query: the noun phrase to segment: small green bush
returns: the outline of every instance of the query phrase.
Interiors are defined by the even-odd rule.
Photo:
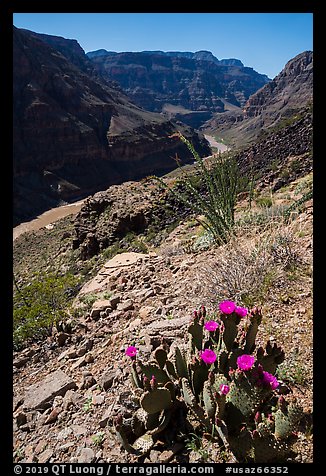
[[[268,208],[272,207],[273,203],[271,197],[263,196],[265,197],[259,197],[255,200],[257,205],[262,208]]]
[[[20,348],[24,346],[29,342],[40,338],[50,334],[54,325],[68,317],[68,308],[78,290],[78,281],[76,277],[70,274],[59,276],[53,273],[38,273],[31,282],[21,287],[16,285],[16,291],[13,297],[13,339],[15,348]]]

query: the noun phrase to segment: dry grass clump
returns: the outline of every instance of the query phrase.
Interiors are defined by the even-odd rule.
[[[213,305],[224,299],[230,299],[248,306],[256,305],[263,302],[268,292],[278,281],[286,279],[287,275],[300,268],[304,263],[299,251],[299,244],[297,234],[292,223],[288,224],[278,216],[278,220],[271,220],[265,227],[259,226],[244,230],[240,233],[240,229],[233,235],[228,243],[217,248],[214,260],[199,269],[197,274],[198,282],[202,284],[205,301]]]

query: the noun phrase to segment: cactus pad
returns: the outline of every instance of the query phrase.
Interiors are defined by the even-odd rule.
[[[141,370],[149,380],[150,379],[154,376],[158,383],[164,384],[171,380],[165,371],[155,364],[142,364],[140,361],[140,366]]]
[[[150,392],[145,392],[141,398],[140,403],[143,409],[149,414],[153,414],[161,411],[170,407],[172,404],[170,391],[165,388],[158,388]]]
[[[165,365],[167,358],[167,354],[166,350],[162,347],[158,347],[154,352],[154,356],[160,368],[163,369]]]

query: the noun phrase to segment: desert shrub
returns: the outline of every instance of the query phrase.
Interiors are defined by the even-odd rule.
[[[286,218],[288,213],[289,205],[285,204],[276,204],[269,207],[263,207],[258,211],[254,211],[250,210],[242,213],[240,218],[236,220],[235,227],[235,232],[243,234],[247,228],[248,231],[254,227],[264,230],[268,224],[274,224],[276,225],[284,223],[284,219]]]
[[[265,196],[263,197],[259,197],[255,200],[257,205],[262,208],[270,208],[273,204],[272,198],[270,197]]]
[[[214,303],[218,302],[226,296],[249,305],[256,299],[262,297],[266,285],[275,271],[273,265],[273,260],[267,248],[265,243],[243,243],[233,239],[223,248],[214,262],[206,265],[198,271],[198,281],[202,282],[203,276],[205,276],[205,287],[204,292],[208,301]]]
[[[301,198],[297,200],[290,206],[289,207],[286,212],[285,217],[289,220],[291,216],[291,214],[299,213],[301,210],[303,205],[309,200],[313,198],[313,189],[311,184],[311,187]]]
[[[62,276],[51,273],[37,273],[34,277],[32,281],[22,286],[16,285],[16,291],[13,297],[13,339],[15,348],[19,348],[25,346],[29,342],[43,337],[50,334],[54,325],[68,317],[68,308],[79,289],[77,278],[71,274],[67,274]]]
[[[85,305],[86,309],[91,310],[92,307],[94,303],[98,300],[107,300],[111,298],[113,292],[105,291],[104,292],[83,294],[78,297],[78,299],[81,303]]]
[[[244,237],[240,239],[236,235],[228,243],[216,250],[216,256],[214,260],[197,268],[197,283],[205,283],[202,290],[202,300],[215,304],[226,296],[230,298],[249,306],[256,302],[262,302],[275,282],[287,272],[300,268],[302,262],[298,250],[298,245],[294,230],[290,227],[284,228],[284,219],[280,222],[270,223],[264,230],[251,237]]]

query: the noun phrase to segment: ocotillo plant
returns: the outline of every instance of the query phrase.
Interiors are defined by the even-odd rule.
[[[183,173],[180,180],[185,189],[185,193],[178,192],[175,187],[169,187],[160,177],[154,177],[162,186],[168,188],[173,195],[179,200],[200,216],[203,215],[204,219],[197,217],[197,221],[209,232],[213,235],[214,239],[217,243],[223,243],[228,241],[229,235],[234,225],[234,214],[239,188],[239,172],[237,163],[233,157],[229,155],[219,155],[210,159],[210,167],[199,155],[195,150],[192,144],[179,132],[174,135],[180,139],[187,147],[196,161],[196,167],[200,181],[203,185],[206,193],[206,197],[194,186],[191,174]]]

